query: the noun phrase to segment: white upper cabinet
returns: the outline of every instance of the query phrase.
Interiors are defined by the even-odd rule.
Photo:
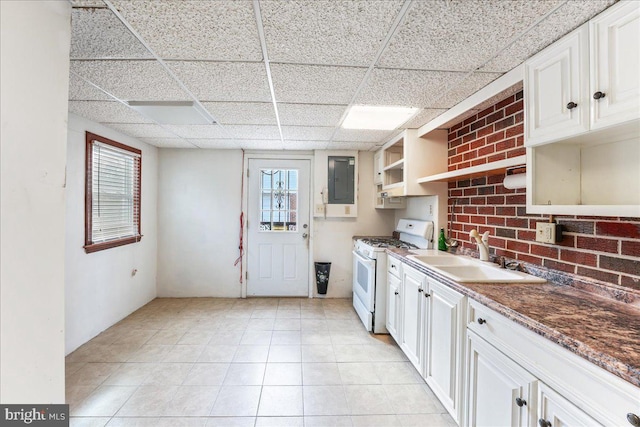
[[[591,130],[596,130],[640,119],[640,51],[639,47],[640,33],[640,2],[629,1],[616,4],[600,15],[528,60],[525,65],[525,146],[532,146],[579,136]]]

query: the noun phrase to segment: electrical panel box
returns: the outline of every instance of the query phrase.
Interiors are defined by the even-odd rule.
[[[354,203],[355,195],[355,157],[347,156],[328,156],[328,204],[342,204],[349,205]],[[344,212],[347,214],[350,212]]]

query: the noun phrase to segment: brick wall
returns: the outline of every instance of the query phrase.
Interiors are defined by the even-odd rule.
[[[489,231],[491,252],[496,255],[523,261],[555,270],[576,274],[640,290],[640,218],[624,218],[569,216],[557,216],[553,217],[564,227],[564,238],[560,244],[544,244],[535,242],[535,228],[538,221],[550,221],[548,216],[526,214],[525,189],[509,190],[502,185],[504,173],[449,183],[449,212],[455,198],[457,204],[454,214],[451,234],[464,248],[476,249],[475,241],[471,242],[468,232],[475,227],[481,233]],[[523,113],[522,92],[508,98],[452,127],[449,133],[449,170],[456,169],[524,154],[523,141]]]

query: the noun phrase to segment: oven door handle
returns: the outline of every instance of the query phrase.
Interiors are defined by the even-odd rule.
[[[369,265],[373,264],[375,261],[375,260],[362,256],[362,255],[354,250],[352,253],[356,258],[364,264]]]

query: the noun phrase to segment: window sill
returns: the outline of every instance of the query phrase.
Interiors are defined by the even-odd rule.
[[[139,235],[121,239],[104,242],[92,244],[88,244],[84,246],[85,252],[87,253],[91,253],[120,246],[126,245],[138,242],[142,239],[143,235]]]

